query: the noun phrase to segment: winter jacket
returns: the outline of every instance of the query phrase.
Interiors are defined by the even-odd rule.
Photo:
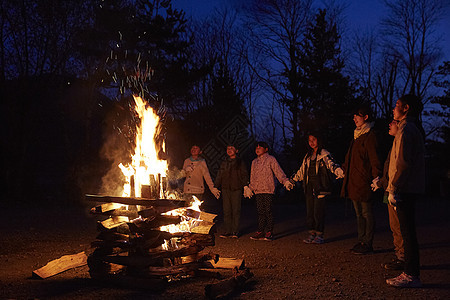
[[[199,158],[195,160],[191,157],[190,157],[185,160],[183,165],[183,169],[186,173],[186,179],[184,185],[184,193],[191,194],[204,194],[204,182],[205,180],[210,190],[215,186],[214,185],[209,172],[206,162],[203,158]]]
[[[322,149],[316,157],[316,173],[318,177],[319,183],[319,190],[314,192],[318,195],[326,195],[331,193],[331,180],[328,170],[334,174],[339,165],[335,163],[330,153],[326,150]],[[292,179],[296,182],[301,180],[303,183],[303,188],[306,192],[306,187],[308,183],[308,169],[311,161],[311,157],[308,153],[304,158],[301,166]]]
[[[245,186],[249,184],[249,178],[247,169],[245,164],[240,158],[230,159],[228,156],[221,164],[215,180],[215,187],[222,189],[230,190],[234,191],[242,189]]]
[[[389,193],[399,194],[404,193],[412,193],[421,194],[425,192],[425,172],[424,143],[422,135],[412,119],[406,118],[401,121],[398,125],[398,131],[395,137],[390,155],[389,172],[389,183],[387,189]]]
[[[345,175],[343,182],[341,193],[341,197],[345,198],[349,198],[353,201],[369,202],[371,198],[371,184],[373,179],[381,175],[381,165],[377,151],[377,138],[372,129],[366,133],[351,141],[344,163],[342,167],[344,171]]]
[[[280,183],[284,184],[288,179],[275,158],[267,153],[263,154],[252,161],[251,169],[250,182],[249,188],[256,194],[264,194],[262,193],[274,194],[275,186],[274,175]]]

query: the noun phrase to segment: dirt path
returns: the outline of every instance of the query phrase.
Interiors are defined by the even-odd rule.
[[[387,221],[386,205],[379,203],[375,205],[377,225],[373,255],[359,256],[351,254],[349,250],[355,242],[356,232],[356,222],[350,203],[342,201],[327,202],[326,243],[322,245],[308,245],[301,242],[306,235],[304,224],[304,203],[290,204],[279,204],[275,205],[276,216],[275,238],[274,242],[254,241],[248,238],[255,230],[256,218],[254,203],[246,202],[243,207],[242,230],[243,236],[237,240],[217,238],[214,251],[224,257],[242,257],[255,276],[236,297],[243,299],[263,299],[362,298],[391,299],[395,298],[422,299],[450,299],[450,221],[448,217],[450,202],[440,199],[421,201],[417,208],[419,241],[421,249],[421,278],[425,286],[420,289],[396,289],[385,285],[385,278],[395,276],[399,273],[385,270],[380,265],[392,257],[392,243]],[[74,254],[84,250],[89,251],[90,243],[96,236],[95,221],[78,208],[68,207],[38,209],[2,208],[4,213],[0,225],[0,299],[186,299],[204,299],[204,286],[217,280],[209,278],[192,278],[170,283],[167,289],[160,293],[144,290],[124,289],[99,285],[89,278],[87,266],[65,272],[44,280],[29,279],[32,271],[63,255]],[[221,212],[216,202],[208,207],[212,213]]]

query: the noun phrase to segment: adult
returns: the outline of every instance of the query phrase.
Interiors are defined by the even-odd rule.
[[[417,200],[425,191],[425,176],[424,137],[418,125],[418,119],[422,110],[422,105],[419,97],[412,95],[405,95],[397,100],[393,113],[394,119],[398,121],[398,131],[395,137],[390,155],[389,170],[389,181],[387,189],[389,203],[396,208],[400,229],[404,244],[404,255],[405,259],[404,270],[399,276],[386,280],[388,285],[399,287],[421,287],[420,274],[419,248],[416,234],[415,215],[415,204]]]
[[[353,204],[356,215],[358,236],[358,241],[351,250],[354,254],[369,254],[373,252],[373,243],[375,223],[373,212],[373,205],[371,185],[372,181],[381,174],[381,169],[379,157],[377,151],[377,138],[372,128],[374,124],[372,118],[370,107],[366,105],[362,105],[354,112],[353,119],[356,127],[354,131],[354,136],[351,142],[342,167],[344,171],[345,175],[341,192],[341,197],[346,198],[350,198]]]

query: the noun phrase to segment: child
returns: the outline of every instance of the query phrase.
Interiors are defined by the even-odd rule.
[[[225,238],[229,237],[234,238],[238,238],[239,234],[239,225],[241,210],[241,203],[243,187],[249,184],[248,172],[244,162],[237,156],[238,150],[234,145],[228,145],[226,151],[228,156],[221,164],[216,178],[215,185],[216,187],[221,188],[223,202],[223,206],[225,233],[219,236]]]
[[[183,168],[182,172],[186,179],[184,183],[184,196],[190,199],[192,196],[196,196],[200,200],[202,200],[204,192],[204,182],[205,180],[210,190],[215,197],[218,198],[220,197],[220,191],[216,188],[215,188],[212,180],[206,163],[204,159],[200,155],[202,152],[199,146],[193,145],[190,150],[191,156],[184,161]]]
[[[301,166],[292,179],[294,182],[303,181],[303,185],[306,201],[307,216],[306,221],[309,231],[309,237],[302,241],[306,243],[323,244],[324,224],[325,198],[331,191],[331,182],[328,174],[328,170],[332,172],[339,178],[343,178],[344,174],[342,169],[334,162],[329,152],[322,148],[322,144],[317,134],[309,134],[308,138],[308,142],[310,149],[304,158]]]
[[[292,186],[285,174],[274,157],[268,154],[269,147],[267,143],[263,142],[258,142],[255,151],[257,158],[252,161],[251,169],[250,182],[249,186],[244,187],[244,196],[250,198],[254,194],[256,199],[258,219],[258,231],[250,239],[257,240],[264,240],[269,241],[273,240],[273,223],[272,204],[274,197],[275,186],[274,175],[289,191]]]

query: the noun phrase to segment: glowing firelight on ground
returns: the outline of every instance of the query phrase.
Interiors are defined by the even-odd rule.
[[[155,139],[159,134],[161,130],[160,118],[155,112],[141,97],[133,96],[135,103],[135,109],[140,119],[140,123],[137,127],[136,132],[136,145],[134,153],[131,163],[124,166],[122,163],[118,165],[126,179],[123,189],[122,197],[128,197],[133,196],[142,197],[141,188],[142,185],[149,185],[151,174],[156,178],[166,177],[166,173],[168,169],[167,161],[158,159],[158,153],[160,150],[164,151],[164,142],[160,145],[155,144]],[[159,197],[164,198],[164,189],[161,188]],[[135,183],[132,185],[132,177]]]

